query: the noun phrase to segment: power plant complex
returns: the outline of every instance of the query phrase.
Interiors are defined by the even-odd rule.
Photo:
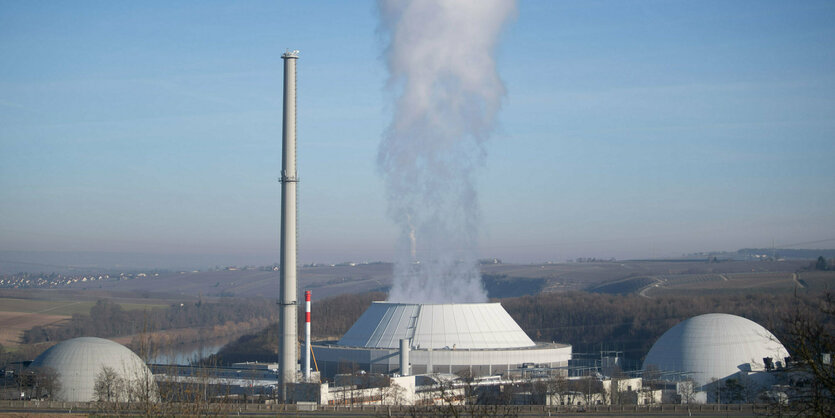
[[[108,402],[136,402],[138,397],[154,403],[160,399],[158,388],[192,384],[215,385],[239,395],[259,390],[259,395],[286,403],[302,402],[311,405],[422,405],[490,403],[488,395],[511,389],[501,402],[546,405],[610,405],[627,401],[635,405],[719,402],[720,385],[733,379],[748,382],[761,393],[777,393],[769,388],[790,386],[809,378],[801,368],[791,369],[788,351],[767,329],[747,319],[729,314],[709,314],[693,317],[674,326],[657,340],[644,360],[643,369],[631,375],[614,372],[608,357],[582,364],[568,343],[534,342],[499,303],[430,303],[374,302],[339,340],[311,344],[311,292],[305,292],[304,362],[299,366],[297,259],[296,75],[299,51],[283,53],[284,71],[282,155],[278,358],[276,363],[240,363],[215,370],[222,377],[208,378],[174,373],[146,363],[122,344],[88,336],[64,341],[45,351],[32,362],[33,369],[53,370],[59,383],[50,400],[78,402],[102,402],[102,377],[130,389],[107,397]],[[659,376],[646,383],[641,373],[653,368]],[[534,387],[548,389],[540,393]]]
[[[347,367],[358,367],[376,373],[420,374],[441,372],[454,374],[465,370],[473,376],[488,376],[532,363],[548,367],[566,367],[571,357],[571,345],[533,342],[498,303],[428,304],[375,302],[337,343],[313,347],[321,375],[331,377]],[[284,62],[283,133],[281,182],[282,186],[281,223],[280,314],[279,371],[282,393],[287,393],[286,386],[296,382],[298,377],[297,332],[297,275],[296,188],[298,181],[296,169],[296,63],[299,57],[298,50],[282,54]],[[306,315],[306,339],[309,343],[309,311]],[[303,370],[305,380],[309,379],[309,359]],[[305,346],[305,359],[309,356],[310,348]],[[306,301],[309,309],[309,292]]]
[[[339,340],[310,345],[310,292],[305,292],[305,358],[303,370],[299,370],[297,346],[298,340],[296,317],[298,309],[296,207],[296,66],[298,51],[284,53],[284,88],[281,229],[280,306],[279,359],[278,363],[279,391],[286,402],[304,400],[331,404],[345,401],[345,387],[352,387],[352,378],[356,373],[392,376],[400,385],[411,389],[412,402],[419,391],[416,376],[467,376],[474,379],[505,378],[512,375],[568,378],[581,376],[572,373],[572,345],[553,342],[534,342],[498,303],[410,303],[374,302]],[[681,398],[682,386],[702,395],[686,401],[708,401],[711,384],[743,374],[754,374],[764,386],[775,379],[760,374],[767,371],[766,363],[775,360],[781,363],[788,354],[784,347],[764,328],[744,318],[723,314],[701,315],[680,323],[662,336],[650,351],[644,363],[646,367],[656,367],[663,371],[662,378],[672,385],[666,388],[642,388],[641,378],[623,379],[630,391],[642,391],[646,402],[663,402]],[[608,396],[586,397],[581,403],[611,403],[618,384],[609,377]],[[383,403],[373,394],[351,394],[351,403]],[[317,374],[311,374],[310,354],[314,355]],[[320,382],[322,378],[335,379],[336,388]],[[584,367],[586,379],[592,376],[592,368]],[[548,397],[547,404],[567,401]],[[428,391],[440,381],[430,378]],[[595,370],[596,376],[606,381],[606,376]]]

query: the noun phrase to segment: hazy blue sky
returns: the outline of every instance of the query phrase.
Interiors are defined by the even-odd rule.
[[[0,250],[92,251],[257,256],[266,263],[277,261],[279,231],[282,51],[300,49],[298,89],[300,261],[376,260],[389,258],[396,233],[386,214],[382,183],[375,164],[377,147],[391,115],[374,2],[56,1],[0,1]],[[588,257],[658,257],[693,252],[818,242],[800,247],[833,247],[835,223],[835,2],[827,1],[522,1],[501,43],[498,68],[508,91],[478,182],[482,212],[481,255],[523,262]]]

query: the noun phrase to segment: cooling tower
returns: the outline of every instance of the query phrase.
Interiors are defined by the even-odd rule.
[[[375,373],[400,373],[400,340],[408,340],[411,374],[468,372],[475,376],[492,375],[530,363],[554,367],[566,366],[571,356],[571,345],[555,343],[534,343],[498,303],[425,304],[374,302],[338,342],[313,347],[323,376],[330,377],[338,373],[359,369]]]

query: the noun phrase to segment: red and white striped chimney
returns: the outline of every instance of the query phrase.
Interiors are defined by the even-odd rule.
[[[310,368],[311,342],[311,291],[305,291],[305,351],[304,374],[305,381],[309,381],[311,369]]]

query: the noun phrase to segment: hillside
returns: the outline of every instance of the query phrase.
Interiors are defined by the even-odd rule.
[[[783,274],[781,283],[770,286],[768,290],[791,291],[796,284],[791,274],[810,266],[810,260],[773,261],[724,261],[720,262],[692,261],[644,260],[640,261],[540,264],[487,264],[481,266],[483,280],[489,296],[499,298],[552,292],[589,291],[604,293],[639,293],[645,286],[657,284],[661,287],[675,288],[698,275],[709,277],[719,285],[721,277],[745,279],[745,289],[757,288],[756,275]],[[88,291],[128,294],[144,297],[277,297],[279,272],[268,268],[253,268],[152,274],[114,275],[111,279],[92,281],[68,280],[57,287]],[[385,291],[391,287],[392,265],[388,263],[327,266],[307,266],[299,269],[299,290],[313,290],[314,298],[324,298],[344,294]]]

